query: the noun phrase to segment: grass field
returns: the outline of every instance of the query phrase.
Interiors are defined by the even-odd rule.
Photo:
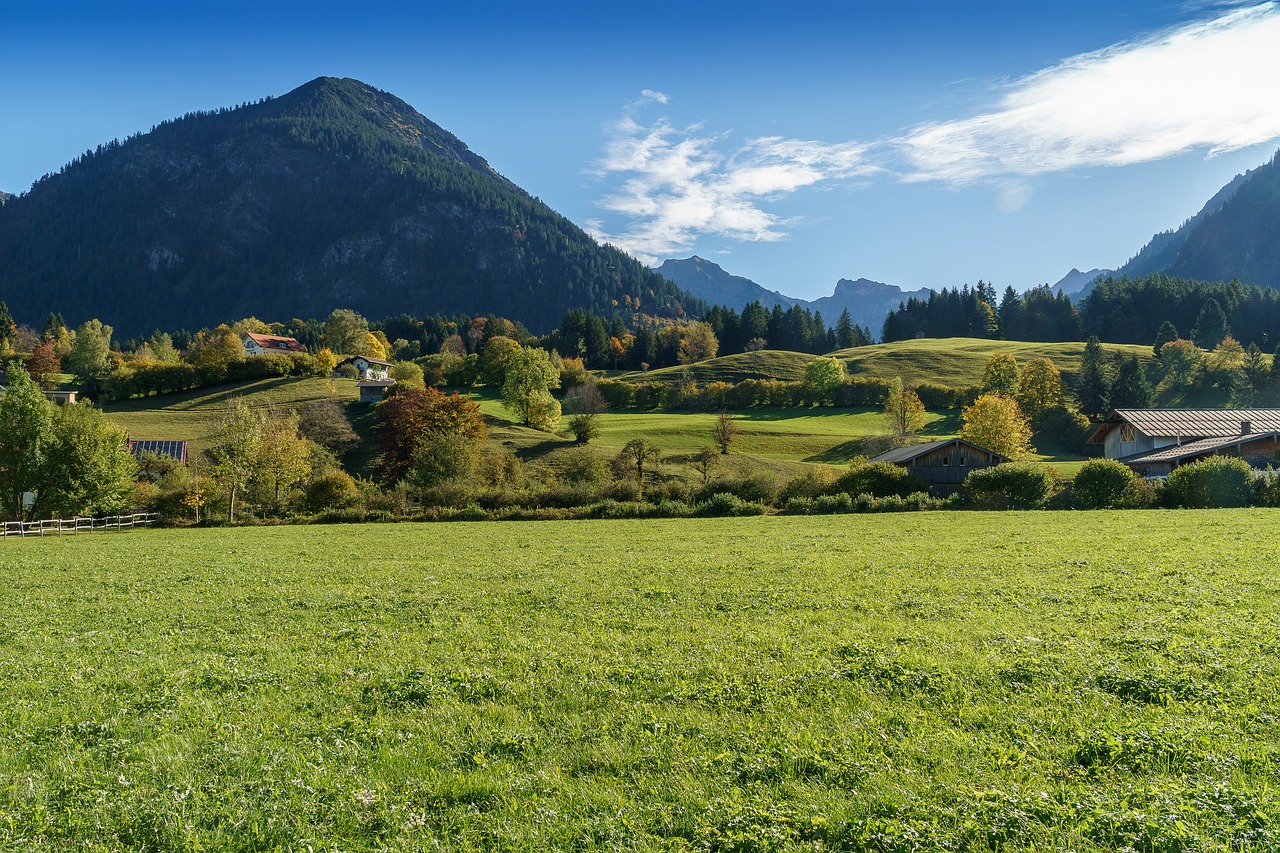
[[[0,545],[0,849],[207,850],[984,850],[1165,851],[1274,849],[1279,845],[1280,557],[1275,510],[1196,512],[930,514],[686,521],[390,525],[159,531]]]
[[[1006,341],[965,338],[917,339],[841,350],[830,354],[845,362],[852,375],[893,380],[899,376],[910,386],[926,383],[956,388],[980,385],[986,361],[996,352],[1011,353],[1021,365],[1031,358],[1050,357],[1065,375],[1078,372],[1085,344],[1081,342],[1053,343]],[[815,356],[795,352],[764,351],[728,355],[694,365],[623,374],[619,378],[634,382],[652,381],[673,382],[681,380],[686,373],[696,381],[703,384],[713,381],[737,382],[747,378],[773,378],[791,381],[802,380],[805,367]],[[1145,360],[1153,358],[1151,346],[1103,344],[1104,352],[1124,354],[1135,353]]]

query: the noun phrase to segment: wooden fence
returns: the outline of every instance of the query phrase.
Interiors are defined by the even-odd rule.
[[[72,535],[76,534],[109,531],[122,531],[140,527],[146,527],[158,522],[159,513],[135,513],[126,515],[109,516],[98,518],[79,517],[71,519],[53,519],[25,522],[4,522],[0,530],[0,539]]]

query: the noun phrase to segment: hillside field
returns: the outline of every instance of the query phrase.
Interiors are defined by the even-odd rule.
[[[910,386],[926,383],[955,388],[980,385],[986,361],[996,352],[1011,353],[1021,365],[1031,358],[1051,358],[1064,374],[1073,375],[1078,372],[1085,342],[1047,343],[965,338],[925,338],[841,350],[828,354],[845,362],[850,375],[891,380],[899,376]],[[802,380],[805,366],[817,356],[796,352],[762,351],[727,355],[693,365],[622,374],[620,378],[633,382],[652,381],[678,381],[686,372],[696,381],[703,384],[714,381],[736,382],[749,378],[773,378],[789,381]],[[1105,353],[1127,355],[1134,352],[1146,361],[1153,357],[1151,346],[1102,344]]]
[[[1280,555],[1276,510],[1182,512],[968,513],[709,520],[419,524],[163,530],[5,543],[0,549],[0,849],[115,850],[233,849],[1026,850],[1272,850],[1280,843],[1279,742],[1274,711],[1280,699]]]

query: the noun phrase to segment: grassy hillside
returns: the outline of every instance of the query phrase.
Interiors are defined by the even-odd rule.
[[[890,379],[900,375],[908,385],[931,383],[948,387],[966,387],[980,384],[985,364],[994,352],[1011,353],[1021,364],[1032,358],[1050,357],[1065,375],[1078,372],[1085,345],[1081,342],[1051,343],[1006,341],[965,338],[944,339],[919,339],[841,350],[831,354],[847,363],[850,374]],[[1144,360],[1153,358],[1150,346],[1102,344],[1106,353],[1138,354]]]
[[[643,372],[633,371],[620,374],[615,378],[630,382],[673,382],[682,381],[686,375],[702,385],[716,381],[734,383],[747,379],[775,379],[785,381],[798,381],[803,379],[805,368],[816,357],[810,354],[776,350],[762,350],[757,352],[730,354],[692,365],[662,368]]]
[[[6,588],[0,606],[0,848],[66,850],[783,850],[1274,850],[1280,842],[1276,707],[1280,702],[1280,580],[1274,509],[1184,512],[968,513],[710,520],[334,526],[155,531],[5,543]]]

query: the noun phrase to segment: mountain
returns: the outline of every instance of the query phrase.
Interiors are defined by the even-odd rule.
[[[765,308],[798,306],[822,313],[825,323],[832,326],[843,311],[848,309],[854,323],[869,328],[873,335],[878,335],[888,312],[911,297],[927,298],[928,290],[904,291],[898,287],[861,278],[855,281],[844,279],[838,281],[832,294],[811,301],[785,295],[777,291],[770,290],[749,279],[731,274],[713,262],[696,256],[685,259],[667,259],[656,270],[686,292],[709,303],[725,306],[739,311],[752,301],[760,301]]]
[[[700,298],[713,305],[721,305],[739,310],[754,301],[760,301],[764,307],[771,309],[776,305],[785,309],[804,301],[769,290],[746,278],[730,274],[718,265],[695,255],[685,259],[668,259],[656,268],[657,272],[687,292]]]
[[[1280,153],[1268,163],[1237,176],[1214,195],[1199,212],[1177,229],[1158,234],[1115,274],[1136,278],[1155,273],[1206,281],[1239,280],[1271,287],[1280,287]]]
[[[1087,272],[1082,272],[1074,267],[1050,289],[1055,293],[1063,293],[1069,296],[1082,295],[1087,294],[1097,280],[1103,278],[1114,275],[1116,271],[1107,269],[1093,269]]]
[[[0,206],[3,206],[13,195],[0,190]]]
[[[480,155],[397,97],[352,79],[318,78],[281,97],[171,120],[123,142],[112,141],[79,158],[0,207],[0,296],[19,320],[39,326],[49,311],[58,311],[71,323],[97,315],[124,336],[162,329],[193,329],[251,315],[270,320],[326,316],[335,307],[350,307],[374,319],[396,314],[498,313],[522,321],[535,331],[548,330],[574,307],[605,315],[621,311],[680,314],[687,300],[677,287],[620,251],[596,243],[586,233],[495,171]]]

